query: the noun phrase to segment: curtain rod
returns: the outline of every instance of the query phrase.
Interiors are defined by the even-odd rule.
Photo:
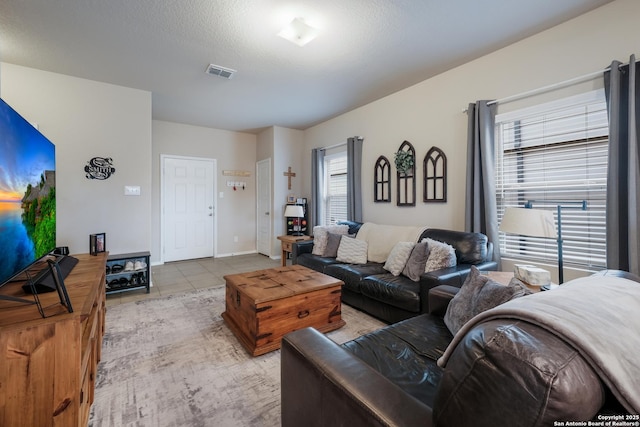
[[[592,79],[608,71],[612,68],[609,66],[602,70],[593,72],[567,80],[542,87],[521,93],[496,100],[490,101],[486,104],[488,105],[504,103],[524,98],[546,92],[551,90],[558,89]],[[629,65],[627,63],[619,65],[619,67]],[[469,108],[464,108],[463,113],[467,112]]]
[[[345,142],[341,143],[340,143],[329,146],[317,148],[320,150],[327,150],[340,147],[348,144]]]

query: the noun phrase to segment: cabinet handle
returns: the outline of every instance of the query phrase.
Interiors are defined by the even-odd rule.
[[[310,313],[309,310],[303,310],[305,311],[300,311],[298,314],[298,318],[301,319],[306,317],[309,316]]]

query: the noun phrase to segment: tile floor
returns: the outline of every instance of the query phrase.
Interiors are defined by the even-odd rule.
[[[266,256],[259,254],[252,254],[218,258],[204,258],[200,259],[167,263],[151,267],[152,285],[149,294],[142,290],[107,295],[107,307],[127,302],[136,301],[148,298],[153,298],[181,292],[220,285],[224,285],[224,275],[277,267],[281,265],[281,260],[273,260]]]

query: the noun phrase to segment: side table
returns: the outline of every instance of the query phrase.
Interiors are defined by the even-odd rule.
[[[305,235],[295,236],[297,235],[283,235],[276,238],[281,240],[282,256],[282,266],[286,266],[287,256],[288,258],[288,253],[292,253],[292,244],[301,241],[312,240],[312,237]]]

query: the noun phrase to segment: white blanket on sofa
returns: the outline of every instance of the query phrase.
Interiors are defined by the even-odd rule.
[[[640,414],[640,284],[630,280],[616,277],[595,275],[574,280],[550,291],[542,292],[513,300],[475,316],[460,329],[438,362],[441,367],[445,367],[449,358],[466,333],[476,325],[488,320],[499,319],[517,319],[536,325],[563,339],[579,352],[609,388],[621,404],[632,414]]]
[[[383,263],[387,260],[389,254],[397,242],[416,242],[422,233],[427,227],[383,225],[367,222],[362,225],[357,234],[356,238],[367,241],[367,261]]]

